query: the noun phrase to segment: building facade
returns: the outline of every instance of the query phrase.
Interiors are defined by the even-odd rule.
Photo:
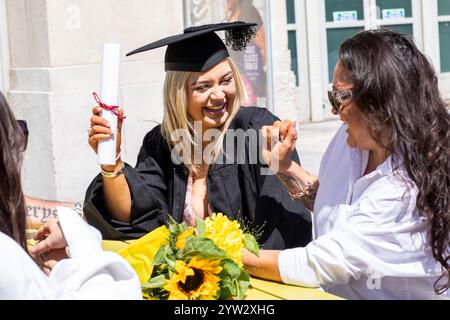
[[[291,54],[292,68],[296,75],[297,95],[302,98],[298,100],[297,107],[305,120],[320,121],[332,117],[330,110],[327,105],[327,89],[332,79],[332,71],[337,59],[340,44],[347,38],[362,30],[378,28],[387,28],[411,35],[420,49],[431,59],[439,76],[439,81],[442,94],[446,98],[450,98],[450,0],[283,0],[286,1],[289,44]]]
[[[94,102],[91,92],[100,90],[101,68],[101,48],[103,43],[120,43],[124,54],[134,48],[169,35],[180,33],[186,26],[226,20],[232,2],[241,0],[49,0],[0,0],[0,90],[5,93],[18,118],[27,120],[30,131],[29,145],[24,162],[24,187],[27,194],[34,197],[62,201],[81,201],[88,184],[99,171],[95,155],[88,145],[86,132]],[[438,71],[442,94],[450,99],[450,0],[250,0],[262,19],[265,29],[265,53],[266,95],[257,101],[258,105],[269,109],[281,118],[299,119],[304,122],[332,119],[326,93],[329,86],[331,71],[336,61],[339,45],[346,38],[361,30],[383,26],[411,34],[420,48],[429,56]],[[133,166],[144,135],[162,120],[162,96],[164,77],[164,47],[128,58],[123,57],[121,65],[120,100],[127,116],[123,131],[123,158]],[[250,66],[254,55],[249,54],[243,64]]]

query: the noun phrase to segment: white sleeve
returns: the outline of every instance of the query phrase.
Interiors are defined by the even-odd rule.
[[[296,248],[292,249],[287,249],[280,252],[278,259],[279,270],[281,278],[284,283],[297,285],[305,287],[319,287],[319,281],[313,268],[309,267],[309,262],[307,256],[306,248]]]
[[[67,208],[58,208],[58,215],[61,226],[69,248],[71,259],[63,260],[58,263],[52,271],[50,275],[50,280],[60,286],[64,294],[64,299],[70,298],[77,299],[138,299],[142,298],[141,290],[139,280],[136,274],[129,264],[120,256],[116,253],[103,251],[101,245],[101,237],[98,231],[86,223],[73,211]]]
[[[48,299],[57,299],[65,294],[59,291],[59,287],[51,281],[49,279],[27,253],[11,238],[0,232],[0,244],[1,248],[0,253],[0,300],[13,300],[18,299],[25,300]]]
[[[369,187],[364,195],[354,205],[339,205],[333,210],[338,210],[335,216],[339,219],[332,230],[313,241],[304,248],[299,248],[283,251],[279,257],[279,268],[282,279],[285,283],[307,286],[321,285],[326,287],[335,284],[347,284],[351,278],[358,279],[361,275],[370,276],[376,273],[381,276],[399,275],[408,276],[424,275],[423,262],[426,258],[424,247],[427,242],[425,234],[426,224],[419,216],[415,208],[415,198],[407,188],[400,188],[381,182],[376,182],[374,186]]]

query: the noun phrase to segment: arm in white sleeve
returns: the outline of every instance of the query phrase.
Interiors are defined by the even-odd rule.
[[[279,271],[283,282],[289,284],[297,285],[305,287],[318,287],[320,286],[314,269],[310,267],[306,251],[306,248],[295,248],[293,249],[288,249],[281,251],[278,258]]]
[[[335,216],[339,220],[329,232],[320,236],[305,247],[282,251],[279,257],[279,268],[282,279],[285,283],[306,286],[330,286],[336,284],[347,284],[351,278],[357,279],[362,275],[369,276],[377,272],[380,276],[401,275],[407,275],[412,276],[423,273],[424,246],[427,242],[425,235],[426,226],[417,213],[411,192],[404,188],[387,188],[385,183],[382,190],[376,186],[372,187],[355,203],[351,205],[339,205],[333,210],[339,210]]]
[[[42,299],[47,300],[66,299],[142,299],[140,284],[136,274],[125,260],[117,254],[110,252],[104,252],[101,247],[101,238],[98,232],[83,221],[76,213],[69,209],[59,209],[59,215],[60,223],[70,249],[72,258],[58,262],[48,277],[24,250],[11,238],[0,232],[0,245],[2,249],[0,253],[0,299],[27,299],[31,300]]]
[[[141,290],[139,280],[136,274],[129,264],[120,256],[116,253],[103,251],[101,245],[101,237],[98,231],[84,222],[76,213],[69,209],[65,208],[58,208],[58,214],[61,226],[69,248],[71,259],[63,260],[57,264],[50,274],[50,280],[59,284],[62,288],[65,294],[75,299],[138,299],[142,298]]]

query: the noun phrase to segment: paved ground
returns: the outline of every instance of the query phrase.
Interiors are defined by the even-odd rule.
[[[303,167],[311,173],[318,174],[320,163],[322,156],[325,151],[327,146],[342,123],[340,120],[331,120],[329,121],[321,122],[317,123],[301,124],[298,129],[299,135],[297,146],[297,148]]]

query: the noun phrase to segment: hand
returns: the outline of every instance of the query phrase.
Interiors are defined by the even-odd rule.
[[[91,118],[91,128],[92,130],[89,136],[88,142],[91,147],[95,153],[98,153],[98,145],[100,141],[111,139],[112,131],[108,122],[104,119],[101,116],[103,109],[99,106],[95,106],[92,110],[93,115]],[[119,111],[119,115],[117,131],[117,139],[116,154],[120,154],[121,138],[121,132],[123,121],[120,116],[123,116],[123,111],[121,108]],[[111,168],[105,166],[104,170],[110,171],[114,171],[114,166],[110,166]]]
[[[262,129],[262,136],[267,143],[263,143],[263,156],[264,160],[275,173],[282,172],[289,168],[291,164],[290,156],[294,152],[298,135],[293,122],[289,120],[284,120],[283,122],[277,121],[271,126],[264,126]]]
[[[39,241],[34,247],[30,249],[30,253],[35,256],[54,250],[60,249],[64,249],[67,247],[67,243],[61,228],[58,220],[54,218],[50,219],[41,226],[36,233],[34,240]]]
[[[40,254],[37,258],[38,263],[41,268],[47,276],[49,276],[51,272],[56,265],[56,264],[62,260],[67,259],[69,258],[67,254],[65,249],[55,249],[57,250],[48,251],[50,252]]]

